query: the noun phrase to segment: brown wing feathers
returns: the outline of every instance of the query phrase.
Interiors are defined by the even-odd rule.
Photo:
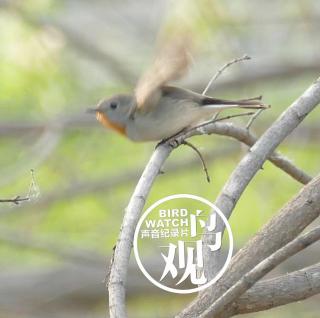
[[[158,55],[155,59],[153,64],[140,79],[136,87],[135,94],[137,103],[136,108],[141,109],[148,106],[148,100],[151,99],[153,94],[157,93],[158,89],[170,81],[182,77],[186,72],[190,63],[190,52],[189,54],[190,42],[183,36],[172,38],[163,49],[160,50]]]

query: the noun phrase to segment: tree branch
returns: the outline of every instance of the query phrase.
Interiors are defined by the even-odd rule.
[[[282,80],[287,80],[291,78],[298,78],[302,76],[313,74],[316,76],[320,71],[320,66],[316,58],[314,61],[304,61],[303,63],[296,61],[293,63],[283,63],[283,61],[275,60],[266,64],[257,66],[257,65],[252,66],[248,65],[247,67],[248,71],[246,72],[235,73],[232,77],[228,78],[222,78],[214,84],[214,88],[217,90],[232,89],[246,86],[251,85],[255,85],[260,84],[264,82],[271,81],[275,79]],[[191,83],[190,86],[194,91],[202,91],[204,86],[206,85],[206,80],[199,81],[199,80],[195,83]]]
[[[231,137],[249,146],[253,146],[257,140],[247,129],[233,125],[233,123],[227,123],[215,122],[217,123],[210,124],[203,127],[201,129],[193,130],[184,135],[183,134],[183,139],[188,138],[195,135],[212,134],[216,134]],[[291,161],[284,156],[277,152],[272,152],[267,158],[276,166],[288,174],[297,181],[303,184],[307,184],[313,178],[299,168],[294,165]]]
[[[303,300],[319,293],[320,293],[320,263],[308,267],[279,277],[258,282],[244,294],[232,304],[236,314],[241,314],[265,310],[290,303]]]
[[[211,305],[206,309],[204,313],[199,316],[199,318],[218,317],[223,317],[226,310],[231,307],[228,305],[231,303],[244,293],[260,279],[282,262],[291,256],[311,245],[320,239],[320,227],[318,227],[295,239],[274,253],[254,267],[252,270],[247,273]]]
[[[228,62],[221,67],[214,75],[210,80],[206,86],[202,93],[202,95],[205,95],[212,85],[219,77],[223,72],[223,71],[229,67],[234,64],[245,60],[249,60],[252,58],[247,55],[244,55],[244,56],[240,58],[236,58]]]
[[[28,201],[31,199],[28,197],[24,197],[16,196],[15,198],[11,199],[0,199],[0,203],[13,203],[17,205],[19,205],[21,202]]]
[[[143,208],[148,195],[155,179],[160,172],[163,165],[173,148],[166,144],[161,144],[156,148],[141,177],[137,185],[126,209],[121,229],[115,250],[113,263],[111,268],[109,281],[107,286],[109,291],[109,303],[110,317],[126,317],[125,294],[128,267],[134,234],[135,229],[141,212]]]
[[[36,182],[35,181],[34,175],[34,171],[35,170],[31,169],[31,182],[29,188],[28,194],[22,197],[19,195],[18,195],[11,199],[0,199],[0,203],[13,203],[16,205],[18,205],[22,203],[22,202],[31,201],[32,199],[36,199],[40,194],[40,191],[38,186]]]

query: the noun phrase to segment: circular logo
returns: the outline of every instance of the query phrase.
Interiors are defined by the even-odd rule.
[[[188,194],[177,194],[162,198],[149,207],[140,219],[135,230],[134,243],[134,253],[139,268],[149,281],[158,287],[169,292],[184,294],[197,292],[206,288],[215,283],[224,273],[232,257],[233,245],[233,238],[230,226],[225,216],[213,203],[199,196]],[[210,262],[215,261],[215,256],[219,251],[219,267],[215,276],[210,280],[206,277],[204,269],[206,260],[204,254],[209,255]],[[217,225],[221,221],[225,226],[227,236],[223,239]],[[211,240],[203,240],[204,235],[209,235]]]

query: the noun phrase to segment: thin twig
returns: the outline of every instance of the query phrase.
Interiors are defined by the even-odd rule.
[[[0,199],[0,203],[13,203],[17,205],[24,201],[29,201],[33,198],[35,198],[39,196],[39,189],[35,181],[34,172],[34,171],[35,170],[31,169],[31,182],[29,188],[28,195],[24,197],[22,197],[19,195],[12,199]]]
[[[225,116],[220,118],[214,118],[211,120],[198,125],[190,128],[191,129],[185,129],[169,138],[165,140],[160,142],[156,147],[157,147],[161,144],[165,143],[172,147],[172,148],[176,148],[181,144],[183,144],[183,141],[187,138],[193,136],[193,132],[199,131],[203,134],[208,132],[203,132],[202,129],[212,125],[213,124],[220,121],[227,120],[232,118],[245,116],[249,116],[254,114],[254,112],[246,112],[248,113],[243,113],[232,115]]]
[[[193,149],[198,155],[202,163],[203,169],[206,175],[206,179],[209,184],[210,182],[210,178],[206,164],[204,159],[201,153],[196,147],[197,146],[195,146],[189,142],[185,141],[183,141],[182,144],[186,145]]]
[[[215,118],[210,121],[206,122],[191,128],[188,132],[189,133],[195,130],[198,130],[205,127],[215,123],[218,122],[226,120],[237,117],[248,116],[252,115],[255,113],[253,112],[245,112],[247,113],[242,113],[238,114],[230,115],[219,118]],[[182,135],[186,133],[184,132],[183,132]]]
[[[251,126],[258,116],[262,113],[264,109],[260,109],[256,112],[255,112],[249,120],[246,126],[246,129],[249,130]]]
[[[19,202],[28,201],[31,199],[28,197],[24,197],[16,196],[15,198],[11,199],[0,199],[0,203],[13,203],[17,205],[18,205],[21,203]]]
[[[223,71],[229,67],[234,64],[245,60],[249,60],[252,58],[247,55],[242,56],[244,57],[234,59],[230,61],[221,67],[214,75],[210,80],[206,87],[202,93],[202,95],[205,95],[210,87],[213,83],[213,82],[217,80],[217,79],[223,72]]]
[[[28,193],[28,199],[35,198],[39,197],[40,193],[39,187],[38,186],[35,180],[34,171],[34,169],[32,169],[30,170],[31,174],[31,182]]]

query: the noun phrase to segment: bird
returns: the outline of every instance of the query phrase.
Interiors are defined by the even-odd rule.
[[[210,120],[214,115],[223,110],[232,108],[263,109],[270,107],[261,102],[262,96],[255,97],[247,99],[231,100],[216,98],[200,94],[190,90],[176,86],[166,85],[171,81],[180,78],[187,70],[190,63],[190,56],[186,39],[175,39],[174,41],[170,41],[161,51],[150,68],[145,73],[138,82],[133,94],[118,94],[111,97],[103,99],[98,103],[97,107],[89,109],[88,112],[95,113],[98,121],[104,126],[113,130],[131,140],[137,142],[157,141],[166,140],[180,132],[193,127]]]

